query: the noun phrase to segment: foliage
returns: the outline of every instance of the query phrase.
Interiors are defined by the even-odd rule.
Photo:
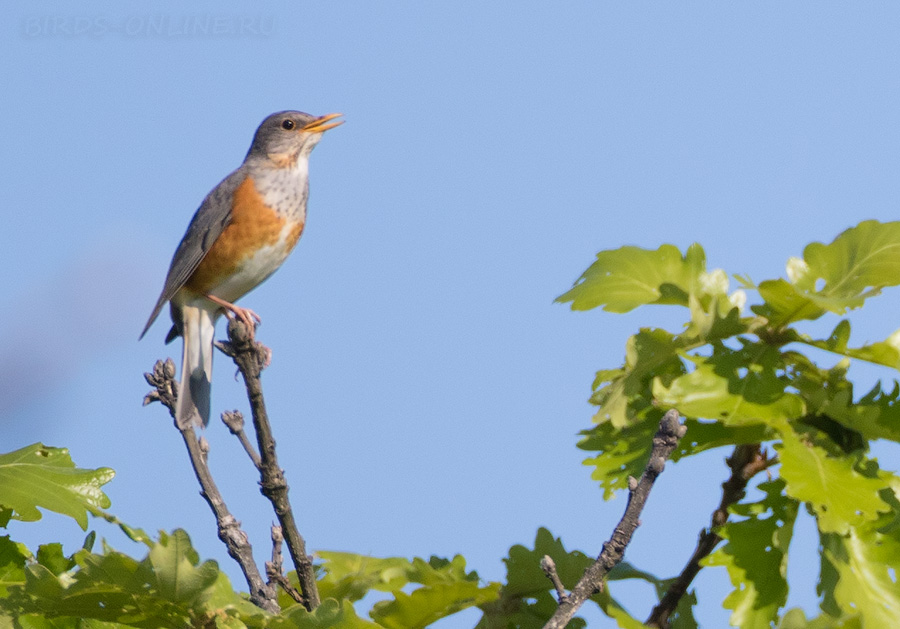
[[[872,440],[900,441],[900,385],[877,386],[857,398],[847,374],[852,359],[900,370],[900,329],[882,341],[852,347],[850,320],[840,318],[827,338],[816,338],[803,330],[803,323],[856,309],[888,287],[900,284],[900,223],[864,222],[840,234],[831,244],[814,243],[787,263],[787,278],[755,282],[737,275],[741,288],[729,294],[729,278],[721,269],[707,270],[703,249],[693,244],[683,255],[669,244],[652,251],[629,247],[602,252],[570,291],[558,298],[576,310],[598,308],[622,314],[645,304],[684,307],[687,319],[681,332],[644,328],[628,340],[622,367],[598,371],[591,400],[597,407],[593,428],[584,431],[580,447],[595,454],[586,460],[606,496],[626,486],[628,477],[638,475],[656,422],[667,408],[677,408],[687,419],[688,433],[675,460],[716,448],[751,443],[770,443],[779,458],[778,479],[759,486],[763,499],[733,506],[734,519],[718,531],[728,542],[705,563],[726,568],[736,590],[723,603],[732,611],[732,624],[742,627],[819,627],[892,626],[900,614],[900,507],[897,497],[900,479],[868,455]],[[823,616],[808,622],[799,610],[783,611],[788,592],[786,573],[794,520],[801,505],[816,518],[822,555],[818,586]],[[761,300],[743,313],[750,290],[756,290]]]
[[[695,243],[683,253],[670,244],[651,251],[633,247],[601,252],[572,289],[558,299],[578,310],[597,308],[621,314],[649,304],[683,308],[687,319],[681,331],[644,327],[626,341],[623,365],[598,370],[593,384],[594,426],[583,432],[579,447],[593,454],[585,461],[607,498],[627,486],[644,468],[659,419],[668,408],[678,408],[689,428],[672,460],[747,444],[764,444],[778,455],[773,477],[759,484],[750,498],[730,506],[731,520],[715,531],[725,542],[702,562],[706,568],[723,568],[735,589],[724,601],[734,625],[747,628],[855,629],[892,626],[900,614],[900,477],[879,467],[868,451],[872,440],[900,441],[900,384],[879,385],[859,396],[847,375],[851,361],[864,361],[900,370],[900,330],[878,342],[852,346],[850,320],[838,319],[828,337],[818,338],[803,328],[809,321],[848,314],[900,281],[900,223],[863,222],[828,244],[814,243],[787,263],[787,278],[755,282],[735,275],[742,288],[729,293],[729,276],[721,269],[707,270],[704,250]],[[12,520],[39,520],[42,508],[68,515],[86,530],[89,514],[117,525],[147,553],[140,560],[103,544],[95,551],[95,533],[89,533],[82,548],[67,556],[60,544],[44,544],[33,552],[8,537],[0,537],[0,626],[33,629],[148,627],[291,628],[419,628],[471,607],[483,612],[477,629],[541,628],[557,608],[556,594],[540,565],[543,557],[551,556],[563,585],[571,590],[594,557],[566,547],[546,529],[538,530],[533,546],[513,545],[506,559],[505,583],[484,583],[462,558],[378,558],[348,553],[319,551],[317,572],[322,604],[310,613],[282,591],[279,615],[264,612],[236,589],[214,561],[201,561],[184,530],[150,536],[108,514],[109,501],[100,488],[114,477],[111,469],[78,470],[65,450],[36,444],[0,457],[0,527]],[[789,593],[788,570],[794,525],[801,508],[815,518],[821,550],[818,584],[821,614],[808,620],[800,609],[785,609]],[[621,628],[640,628],[648,609],[627,611],[614,597],[620,582],[635,579],[651,584],[660,599],[672,582],[623,562],[610,571],[606,586],[590,600]],[[669,619],[674,629],[694,628],[695,593],[689,591]],[[745,312],[748,290],[760,296]],[[577,617],[568,626],[585,627]]]
[[[559,538],[554,538],[547,529],[542,528],[538,530],[533,550],[520,545],[513,546],[504,562],[507,567],[507,583],[501,588],[499,600],[482,607],[484,614],[476,629],[497,629],[511,627],[529,629],[542,627],[553,614],[557,606],[555,594],[548,590],[548,580],[540,565],[541,559],[546,555],[553,559],[558,574],[564,586],[570,591],[594,559],[579,551],[567,551]],[[623,561],[612,569],[608,577],[609,582],[603,592],[595,595],[591,599],[605,613],[616,620],[620,627],[631,628],[644,627],[642,623],[630,614],[610,593],[617,588],[611,583],[634,579],[651,583],[660,597],[669,586],[670,580],[662,580],[649,573],[637,569]],[[691,614],[690,603],[696,601],[691,597],[685,597],[684,605],[680,607],[672,625],[674,629],[696,626]],[[569,628],[586,627],[585,621],[576,617],[569,624]]]
[[[82,548],[67,556],[59,543],[41,545],[34,554],[8,537],[0,537],[0,626],[39,629],[141,627],[303,628],[338,627],[349,629],[371,627],[403,628],[424,627],[459,610],[497,600],[499,583],[483,584],[475,572],[466,572],[464,558],[379,559],[346,553],[322,552],[319,585],[324,601],[312,614],[285,595],[281,598],[282,614],[272,616],[249,602],[248,595],[237,592],[215,561],[201,562],[185,531],[160,532],[155,541],[141,530],[131,528],[98,508],[109,503],[98,487],[112,479],[111,469],[87,470],[75,468],[66,450],[36,444],[0,458],[0,494],[7,517],[28,520],[40,519],[39,507],[57,511],[87,524],[87,512],[120,526],[133,540],[144,543],[149,551],[141,561],[104,545],[97,553],[93,549],[95,534],[89,533]],[[375,603],[370,612],[371,620],[360,618],[353,604],[372,591],[389,593],[389,598]]]

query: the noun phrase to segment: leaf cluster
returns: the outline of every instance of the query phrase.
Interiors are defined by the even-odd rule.
[[[808,244],[801,258],[788,259],[785,277],[755,283],[745,276],[734,276],[741,288],[731,291],[728,275],[721,269],[708,270],[702,247],[693,244],[683,254],[671,244],[652,251],[633,247],[601,252],[571,290],[557,298],[577,311],[598,308],[620,314],[648,304],[681,307],[687,318],[680,331],[644,327],[627,340],[623,365],[598,371],[593,386],[594,426],[584,431],[579,447],[594,454],[586,460],[606,497],[627,486],[628,477],[638,475],[649,448],[654,425],[665,410],[675,407],[686,419],[688,432],[673,460],[693,456],[715,448],[764,443],[777,453],[777,480],[761,484],[762,500],[733,506],[732,521],[717,531],[727,543],[705,563],[726,568],[735,588],[724,604],[733,611],[731,622],[739,627],[801,626],[799,610],[783,611],[788,595],[787,571],[788,551],[797,512],[802,507],[815,517],[822,553],[818,584],[823,616],[808,626],[892,626],[900,614],[900,512],[897,498],[900,476],[881,468],[868,449],[872,440],[900,441],[900,385],[876,386],[859,396],[847,374],[853,360],[900,370],[900,329],[884,340],[853,346],[848,313],[900,282],[900,223],[864,222],[840,234],[833,242]],[[808,322],[829,316],[839,317],[827,338],[817,338],[803,329]],[[747,312],[748,292],[758,296]]]
[[[134,541],[146,546],[146,556],[139,560],[105,545],[95,553],[95,532],[89,533],[82,548],[67,556],[59,543],[44,544],[33,553],[7,536],[0,537],[0,627],[38,629],[139,627],[270,628],[274,629],[340,627],[348,629],[370,627],[403,628],[425,627],[445,616],[497,600],[500,583],[483,583],[475,572],[467,572],[463,557],[422,559],[376,558],[337,552],[320,552],[319,587],[324,602],[311,613],[284,593],[280,598],[281,614],[271,615],[251,603],[247,594],[237,592],[215,561],[201,561],[185,531],[162,532],[154,539],[102,510],[110,504],[100,488],[114,477],[108,468],[92,470],[76,468],[66,450],[35,444],[0,457],[0,503],[5,527],[11,519],[31,521],[41,518],[41,508],[68,515],[87,528],[89,513],[117,525]],[[354,604],[373,592],[387,594],[371,607],[369,621],[359,616]],[[295,572],[289,578],[297,585]]]

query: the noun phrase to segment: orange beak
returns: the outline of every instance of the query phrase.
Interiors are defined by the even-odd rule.
[[[302,128],[303,131],[313,133],[323,133],[328,130],[343,124],[344,120],[328,123],[344,114],[338,113],[332,113],[320,117],[314,120],[303,127]]]

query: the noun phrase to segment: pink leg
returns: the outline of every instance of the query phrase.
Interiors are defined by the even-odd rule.
[[[261,322],[260,316],[250,309],[243,308],[212,295],[206,295],[206,297],[223,308],[226,315],[230,318],[234,316],[247,325],[250,330],[251,334],[254,334],[256,325]]]

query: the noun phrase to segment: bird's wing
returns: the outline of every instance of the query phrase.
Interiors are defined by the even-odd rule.
[[[207,195],[193,217],[173,257],[163,289],[143,331],[140,338],[144,336],[159,314],[163,307],[188,280],[231,219],[232,211],[232,201],[234,192],[245,179],[247,175],[246,169],[242,166],[227,177]]]

